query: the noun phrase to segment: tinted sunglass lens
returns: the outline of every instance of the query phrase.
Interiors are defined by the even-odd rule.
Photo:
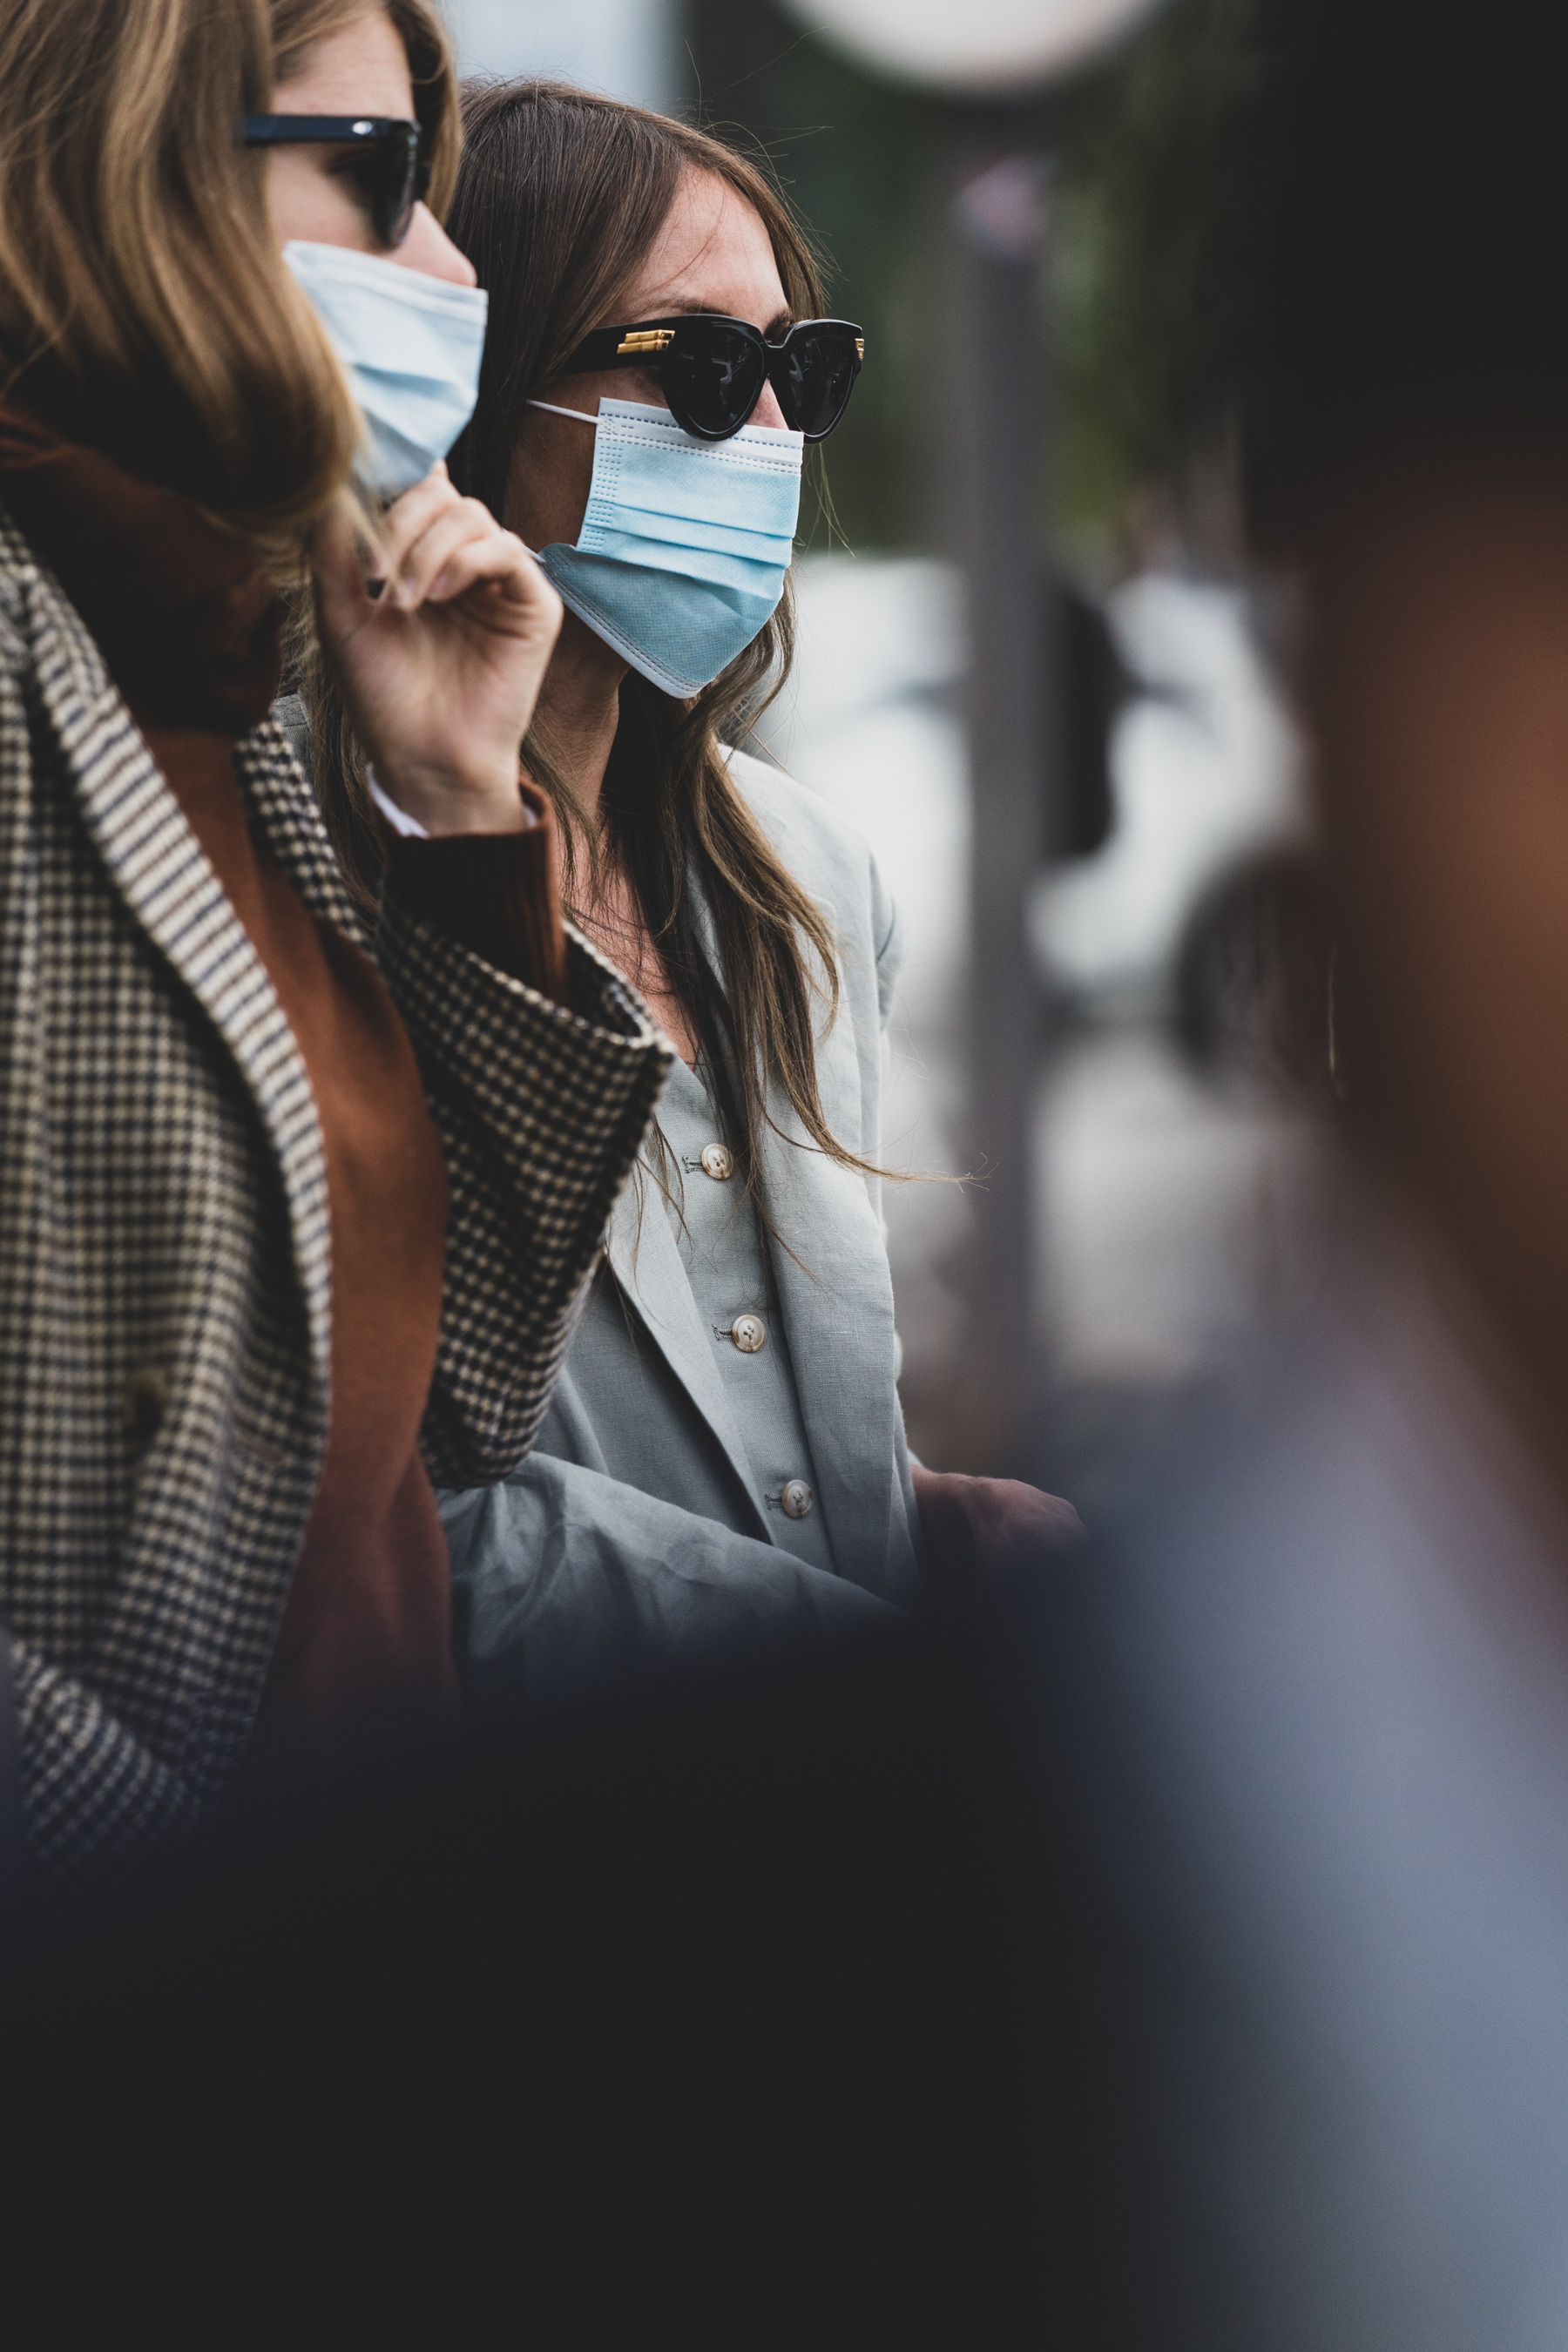
[[[399,130],[398,135],[378,137],[357,160],[356,178],[365,192],[377,237],[387,248],[395,248],[407,234],[414,208],[428,184],[428,167],[421,165],[417,135]]]
[[[668,391],[699,433],[724,436],[743,424],[760,396],[765,374],[765,358],[759,342],[730,327],[696,320],[682,330],[666,362]]]
[[[853,334],[835,328],[795,332],[786,340],[783,405],[791,426],[814,439],[826,435],[842,416],[855,382],[857,356]]]

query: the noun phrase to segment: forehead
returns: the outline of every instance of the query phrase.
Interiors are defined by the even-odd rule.
[[[680,180],[671,209],[634,281],[631,307],[639,317],[694,307],[717,311],[765,327],[777,320],[787,306],[766,227],[756,211],[732,187],[710,172],[689,168]]]
[[[372,4],[332,32],[310,43],[278,87],[288,91],[289,104],[279,111],[413,119],[413,96],[407,55],[402,37],[383,7]]]

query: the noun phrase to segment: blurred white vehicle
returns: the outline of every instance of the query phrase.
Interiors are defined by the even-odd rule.
[[[1253,644],[1243,591],[1149,572],[1111,592],[1106,615],[1135,693],[1115,725],[1110,750],[1114,823],[1104,849],[1040,877],[1032,924],[1042,971],[1059,989],[1110,1009],[1151,1010],[1166,995],[1186,917],[1208,884],[1249,855],[1304,836],[1298,742]],[[919,949],[910,974],[911,1020],[936,988],[948,994],[962,968],[967,798],[960,696],[966,667],[962,583],[952,568],[929,558],[858,559],[838,555],[804,559],[796,572],[801,625],[795,679],[760,732],[775,758],[835,803],[873,841]]]
[[[1216,877],[1253,855],[1305,835],[1297,740],[1254,646],[1243,591],[1150,572],[1112,591],[1105,609],[1124,665],[1137,690],[1117,722],[1110,750],[1115,825],[1103,851],[1041,878],[1032,909],[1035,944],[1043,971],[1058,987],[1093,1003],[1153,1006],[1167,997],[1182,935],[1194,905]]]
[[[1304,838],[1298,747],[1253,646],[1238,591],[1150,572],[1112,593],[1108,612],[1125,668],[1145,689],[1122,709],[1110,745],[1114,826],[1102,850],[1040,879],[1033,908],[1036,943],[1051,986],[1085,1017],[1058,1040],[1040,1124],[1043,1313],[1062,1391],[1144,1392],[1221,1354],[1287,1291],[1304,1118],[1290,1106],[1205,1086],[1175,1047],[1171,1022],[1179,949],[1192,912],[1219,878],[1256,854]],[[825,794],[869,840],[901,909],[907,937],[884,1158],[902,1170],[963,1171],[968,804],[962,698],[965,657],[961,582],[934,559],[831,556],[799,565],[800,644],[796,678],[760,730],[763,745],[803,782]],[[963,1415],[952,1393],[964,1302],[968,1223],[984,1199],[952,1186],[915,1184],[885,1191],[912,1440],[941,1463]]]

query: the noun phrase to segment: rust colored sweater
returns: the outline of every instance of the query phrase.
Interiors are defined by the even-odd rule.
[[[416,1440],[434,1370],[441,1306],[447,1192],[444,1165],[409,1037],[377,971],[355,947],[314,917],[251,832],[233,765],[233,743],[264,717],[279,688],[280,608],[252,552],[178,496],[130,476],[100,454],[64,443],[31,417],[0,408],[0,498],[79,611],[269,975],[308,1067],[323,1135],[329,1187],[332,1276],[330,1436],[325,1465],[296,1569],[246,1771],[252,1795],[360,1776],[399,1753],[446,1744],[456,1720],[446,1544]],[[565,956],[548,810],[530,797],[542,821],[520,835],[395,844],[399,888],[454,937],[560,998]]]

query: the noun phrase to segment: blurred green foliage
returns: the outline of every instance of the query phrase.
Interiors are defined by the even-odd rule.
[[[1070,538],[1112,529],[1135,491],[1178,483],[1186,467],[1224,446],[1228,431],[1236,330],[1233,304],[1242,236],[1240,124],[1256,70],[1250,37],[1254,0],[1178,0],[1135,40],[1058,101],[1052,142],[1055,185],[1053,268],[1061,425],[1058,502],[1060,525]]]
[[[1057,512],[1060,531],[1078,547],[1113,541],[1131,497],[1176,478],[1194,452],[1223,439],[1231,343],[1229,254],[1237,233],[1235,122],[1253,73],[1248,33],[1253,0],[1177,0],[1092,73],[1014,121],[1013,136],[1039,143],[1052,159],[1051,274],[1058,372]],[[962,152],[985,128],[973,110],[949,109],[873,79],[801,32],[765,0],[686,0],[691,105],[703,124],[763,147],[827,258],[829,305],[866,325],[868,360],[847,417],[827,447],[833,500],[847,542],[866,549],[930,546],[940,541],[945,280],[942,210]]]
[[[938,236],[937,194],[929,165],[933,129],[931,110],[921,101],[860,72],[807,37],[763,0],[687,0],[695,110],[702,126],[762,150],[812,233],[824,263],[829,311],[858,320],[867,329],[868,360],[848,414],[825,450],[838,526],[851,547],[874,548],[929,544],[940,529],[929,492],[937,420],[922,380],[921,338],[931,322],[928,281]],[[831,536],[825,516],[802,525],[819,547]]]

